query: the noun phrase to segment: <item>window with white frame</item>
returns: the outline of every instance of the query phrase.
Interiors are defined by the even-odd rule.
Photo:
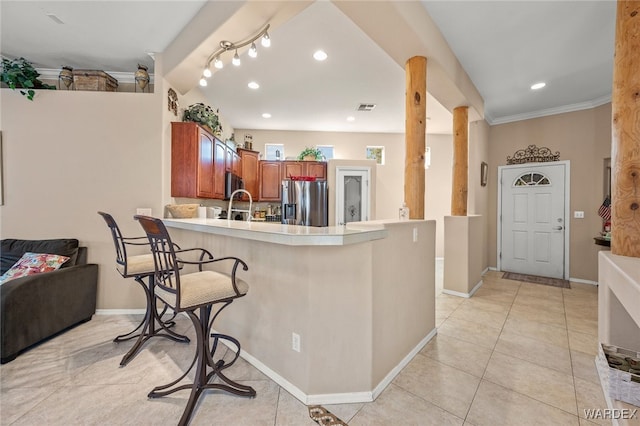
[[[316,145],[316,148],[319,149],[323,156],[325,160],[329,160],[334,158],[334,146],[332,145]]]
[[[280,161],[285,159],[284,148],[284,144],[265,144],[265,160]]]

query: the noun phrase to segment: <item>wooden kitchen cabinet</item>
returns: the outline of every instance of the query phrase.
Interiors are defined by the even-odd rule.
[[[176,197],[199,198],[217,198],[217,193],[216,158],[217,153],[215,137],[194,122],[172,122],[171,169],[171,196]],[[222,181],[222,188],[224,191],[224,175]],[[222,158],[224,162],[224,152]]]
[[[281,184],[282,180],[281,169],[281,162],[275,161],[259,161],[259,170],[258,174],[259,186],[259,200],[264,201],[281,201]]]
[[[224,199],[225,193],[226,151],[226,145],[221,141],[215,138],[214,149],[214,198],[219,199]]]
[[[239,154],[230,147],[226,145],[226,154],[225,167],[226,171],[228,171],[240,176],[241,174],[241,167],[240,162],[241,162]]]
[[[317,178],[315,179],[322,180],[326,180],[327,176],[327,162],[306,162],[307,169],[306,170],[306,176],[313,176]]]
[[[320,180],[326,180],[326,162],[306,161],[283,161],[283,170],[282,179],[288,179],[292,176],[313,176]]]
[[[255,151],[240,149],[239,147],[238,152],[242,179],[243,179],[245,189],[251,194],[253,200],[256,201],[259,199],[259,170],[258,166],[259,162],[259,153]],[[248,200],[247,194],[243,194],[242,200]]]

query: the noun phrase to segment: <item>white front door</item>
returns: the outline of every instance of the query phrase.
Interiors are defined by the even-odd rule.
[[[568,270],[565,266],[568,237],[567,222],[568,199],[566,192],[566,179],[568,175],[568,162],[523,164],[515,166],[499,167],[500,184],[499,227],[500,232],[499,261],[499,268],[504,271],[556,278],[567,278]]]
[[[370,201],[370,190],[369,184],[371,170],[367,167],[336,167],[336,225],[343,225],[349,222],[364,221],[369,220]]]

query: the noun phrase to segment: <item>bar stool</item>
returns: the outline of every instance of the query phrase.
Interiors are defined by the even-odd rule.
[[[158,314],[153,279],[155,272],[154,262],[152,253],[131,256],[127,254],[127,246],[149,246],[148,240],[145,236],[137,237],[123,237],[118,225],[110,214],[99,211],[98,214],[102,216],[111,232],[116,250],[116,268],[123,278],[132,278],[143,287],[146,298],[146,310],[144,318],[134,330],[126,334],[117,336],[113,341],[118,343],[137,338],[136,342],[121,360],[120,365],[124,366],[134,358],[141,349],[143,344],[152,337],[164,337],[179,342],[189,343],[189,338],[178,334],[169,329],[174,325],[175,312],[167,321],[161,320],[168,308],[165,303],[162,312]],[[143,281],[148,278],[148,285]],[[157,321],[159,328],[155,327]],[[135,334],[140,329],[139,333]]]
[[[237,277],[236,272],[240,265],[244,271],[248,270],[246,263],[237,257],[224,257],[216,258],[209,252],[203,248],[183,249],[176,249],[163,222],[158,218],[137,215],[133,217],[139,221],[147,235],[155,262],[155,278],[156,296],[173,308],[175,312],[185,312],[193,323],[197,338],[195,356],[190,366],[182,376],[170,383],[156,387],[147,395],[151,398],[163,397],[180,390],[191,389],[190,397],[178,425],[188,424],[200,395],[207,389],[219,389],[239,396],[256,397],[256,392],[252,387],[243,385],[229,379],[222,371],[234,364],[240,354],[240,344],[237,339],[227,335],[211,332],[213,323],[222,310],[238,298],[247,294],[249,288],[247,283]],[[213,356],[220,340],[231,342],[237,349],[234,357],[229,363],[222,359],[214,360]],[[203,269],[203,265],[222,261],[233,261],[229,275]],[[196,370],[193,384],[177,385],[196,366]],[[182,268],[187,265],[197,265],[198,272],[182,273]],[[222,305],[211,318],[212,307],[218,304]],[[210,383],[216,376],[220,378],[222,382]],[[197,260],[184,260],[190,256]]]

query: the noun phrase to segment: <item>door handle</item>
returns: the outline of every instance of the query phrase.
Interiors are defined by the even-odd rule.
[[[564,228],[561,226],[557,226],[552,228],[554,230],[561,230]]]

